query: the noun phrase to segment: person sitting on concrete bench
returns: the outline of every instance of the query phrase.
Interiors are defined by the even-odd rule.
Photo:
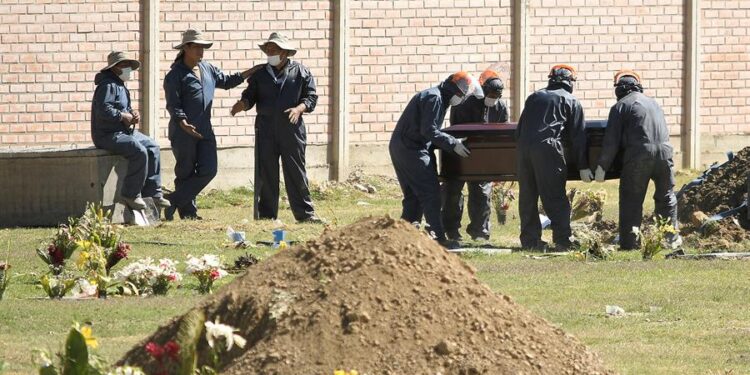
[[[141,66],[137,60],[130,59],[122,52],[111,52],[107,58],[107,66],[95,75],[96,88],[92,102],[91,127],[92,140],[95,146],[125,157],[128,161],[127,173],[122,185],[121,197],[128,207],[134,210],[146,209],[146,204],[142,197],[151,197],[156,205],[161,208],[170,207],[170,202],[164,198],[161,188],[160,161],[160,148],[154,140],[136,130],[135,126],[140,122],[140,114],[132,109],[129,91],[124,82],[130,80],[131,73]]]

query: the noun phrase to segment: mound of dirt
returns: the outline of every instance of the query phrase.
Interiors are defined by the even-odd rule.
[[[747,177],[750,172],[750,147],[746,147],[737,153],[732,160],[725,163],[709,174],[702,184],[686,189],[678,201],[679,214],[681,222],[688,222],[693,211],[701,211],[709,215],[722,212],[738,206],[745,202],[747,191]],[[743,226],[748,229],[747,212],[743,211],[738,216]]]
[[[248,342],[244,349],[235,349],[221,360],[223,374],[331,374],[335,369],[356,370],[361,374],[504,374],[508,373],[579,374],[609,374],[596,355],[574,338],[479,282],[471,268],[406,222],[392,219],[370,217],[337,230],[324,232],[320,238],[281,252],[255,266],[197,307],[211,321],[218,317],[222,322],[237,327]],[[150,341],[161,343],[174,339],[182,318],[177,318],[125,354],[120,363],[141,366],[149,373],[154,369],[143,347]],[[205,338],[199,341],[199,365],[207,363]]]

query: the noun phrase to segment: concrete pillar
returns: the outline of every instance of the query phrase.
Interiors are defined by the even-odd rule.
[[[333,12],[333,66],[332,109],[333,113],[332,134],[332,140],[330,156],[331,163],[330,178],[337,181],[344,181],[348,176],[349,152],[349,118],[348,79],[349,65],[348,61],[349,11],[349,0],[335,0],[331,1]]]
[[[685,3],[684,16],[684,30],[685,46],[684,61],[685,71],[683,90],[684,107],[682,133],[682,147],[683,153],[682,168],[699,168],[701,163],[700,130],[700,113],[699,109],[700,91],[700,31],[700,0],[689,0]]]
[[[142,120],[141,127],[141,131],[154,139],[158,134],[159,113],[158,108],[159,102],[159,30],[159,0],[142,0],[143,19],[142,24],[143,31],[142,34],[143,39],[141,59],[143,64],[141,71],[142,103],[141,114]]]
[[[528,40],[528,0],[514,0],[512,10],[512,78],[512,88],[511,121],[518,121],[522,112],[524,103],[528,92]]]

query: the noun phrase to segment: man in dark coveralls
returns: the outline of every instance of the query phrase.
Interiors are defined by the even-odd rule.
[[[565,251],[576,245],[571,239],[571,229],[570,224],[571,206],[566,194],[567,168],[563,150],[563,135],[568,137],[572,147],[570,160],[578,166],[582,182],[591,182],[594,176],[588,166],[587,147],[583,109],[580,103],[572,94],[577,75],[575,69],[568,65],[554,65],[550,72],[548,86],[535,92],[527,98],[516,131],[518,158],[519,200],[519,214],[521,221],[521,233],[520,238],[522,249],[546,250],[547,244],[541,240],[541,224],[539,219],[538,202],[540,197],[545,211],[550,219],[556,251]]]
[[[638,249],[640,244],[632,228],[640,228],[642,218],[643,204],[649,182],[653,180],[655,184],[654,200],[656,213],[659,217],[669,219],[672,225],[677,229],[677,201],[673,190],[675,182],[674,178],[673,149],[669,142],[669,134],[663,112],[660,106],[654,99],[644,95],[639,74],[631,70],[621,70],[615,74],[614,83],[617,102],[610,110],[601,155],[598,161],[595,176],[597,182],[604,182],[606,173],[619,151],[623,153],[623,165],[620,179],[619,196],[619,230],[620,234],[619,247],[624,250]],[[681,243],[680,235],[669,235],[668,240],[675,246]]]
[[[267,56],[268,63],[250,77],[248,87],[243,91],[241,99],[232,108],[232,115],[255,107],[257,114],[255,121],[256,156],[255,167],[255,191],[254,218],[259,219],[276,219],[278,215],[279,201],[279,159],[281,159],[285,185],[292,213],[298,222],[324,222],[316,215],[311,198],[305,164],[306,134],[303,113],[309,113],[314,110],[318,99],[314,77],[308,68],[300,63],[289,59],[298,52],[285,35],[274,32],[265,43],[258,45]]]
[[[413,96],[401,116],[392,134],[389,146],[389,152],[403,194],[401,218],[412,223],[420,223],[423,215],[430,231],[436,240],[444,246],[450,248],[458,246],[457,241],[447,241],[441,219],[441,196],[436,167],[436,160],[434,148],[439,147],[444,152],[454,152],[462,157],[468,157],[470,152],[463,144],[463,140],[454,137],[440,130],[449,106],[456,106],[472,95],[484,97],[477,81],[465,72],[457,72],[435,87],[420,92]]]
[[[459,231],[464,205],[463,189],[464,184],[468,185],[468,208],[470,222],[466,230],[473,240],[480,239],[489,240],[490,235],[491,191],[491,182],[466,182],[452,179],[444,182],[442,186],[443,199],[442,216],[443,223],[448,239],[459,241],[463,239]],[[508,110],[505,101],[501,100],[504,87],[503,82],[496,71],[486,70],[479,79],[484,95],[484,100],[473,96],[466,99],[461,105],[451,108],[450,121],[451,125],[471,123],[503,123],[508,121]]]

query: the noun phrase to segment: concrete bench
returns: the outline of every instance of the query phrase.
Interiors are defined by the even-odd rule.
[[[80,216],[85,210],[87,202],[102,202],[103,206],[111,208],[115,205],[122,183],[120,176],[124,176],[127,168],[127,159],[104,150],[89,147],[70,149],[38,149],[4,150],[0,151],[0,227],[35,226],[54,226],[67,221],[68,216]]]

